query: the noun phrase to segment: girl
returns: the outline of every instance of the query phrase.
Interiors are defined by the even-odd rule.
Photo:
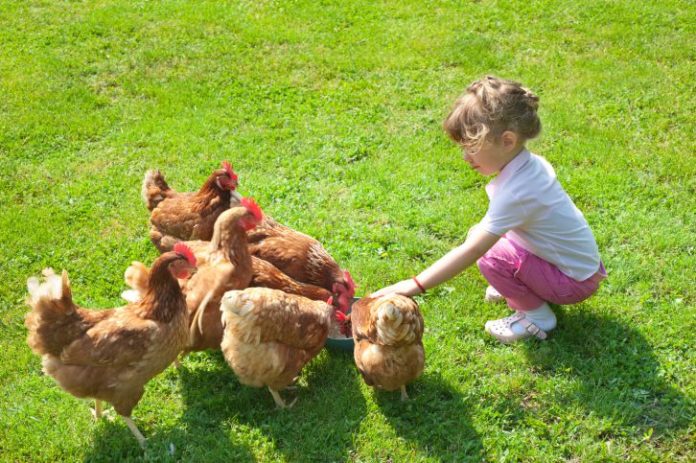
[[[480,222],[471,229],[464,243],[450,252],[416,276],[379,290],[371,296],[397,293],[409,296],[421,293],[452,278],[475,262],[489,284],[485,296],[487,302],[505,300],[515,312],[512,316],[487,322],[484,330],[502,342],[507,343],[533,336],[543,340],[556,326],[556,318],[548,303],[569,304],[580,302],[595,293],[606,274],[601,262],[595,240],[586,220],[559,183],[552,167],[545,159],[529,152],[524,143],[540,134],[541,126],[537,113],[539,97],[516,82],[488,76],[471,84],[455,104],[453,109],[444,122],[444,128],[450,138],[462,147],[464,160],[477,172],[485,176],[499,174],[485,187],[490,203],[486,214]]]

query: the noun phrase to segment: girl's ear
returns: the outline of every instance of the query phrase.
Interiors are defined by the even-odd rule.
[[[504,148],[509,149],[515,147],[518,141],[519,137],[515,132],[509,130],[502,133],[501,138]]]

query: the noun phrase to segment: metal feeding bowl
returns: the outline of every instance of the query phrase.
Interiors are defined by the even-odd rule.
[[[341,350],[345,351],[352,352],[354,348],[354,341],[352,335],[346,338],[344,335],[340,334],[336,337],[330,334],[326,341],[325,345],[328,349],[337,350]],[[351,304],[351,308],[349,308],[348,313],[351,313],[352,307],[353,304],[361,298],[357,297],[354,297]]]

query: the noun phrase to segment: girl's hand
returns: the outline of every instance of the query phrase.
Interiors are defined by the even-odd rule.
[[[422,292],[413,279],[407,279],[397,283],[381,289],[371,294],[370,297],[378,297],[393,294],[400,294],[406,296],[412,296],[418,294]]]

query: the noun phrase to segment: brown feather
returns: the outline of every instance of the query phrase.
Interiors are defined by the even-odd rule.
[[[267,216],[254,230],[248,232],[249,244],[252,255],[269,262],[296,281],[313,285],[332,291],[334,283],[344,281],[343,273],[337,263],[317,240],[282,224]]]
[[[362,298],[353,305],[351,316],[353,335],[355,341],[354,358],[359,371],[368,385],[391,391],[396,390],[414,380],[422,373],[424,366],[424,353],[422,338],[424,326],[422,316],[415,301],[404,296],[394,295],[378,298]]]
[[[252,265],[247,243],[246,233],[239,222],[250,215],[245,207],[234,207],[222,213],[216,222],[212,239],[209,243],[200,241],[186,242],[194,253],[198,263],[198,271],[184,286],[189,315],[190,339],[186,351],[195,351],[207,349],[219,349],[223,334],[220,310],[220,300],[226,291],[248,287],[252,279]],[[202,330],[192,324],[200,316]],[[202,303],[205,303],[202,314],[197,315]]]
[[[319,286],[301,282],[294,279],[280,270],[269,262],[256,257],[252,257],[253,275],[250,286],[263,287],[278,289],[288,293],[300,295],[313,300],[325,301],[332,295],[331,292]]]
[[[317,355],[324,345],[328,334],[330,319],[333,309],[325,303],[267,288],[249,288],[242,291],[230,291],[224,295],[221,305],[223,322],[225,330],[221,347],[226,359],[243,384],[257,387],[266,386],[279,390],[289,385],[307,362]]]
[[[238,194],[219,186],[218,178],[228,175],[226,169],[217,169],[208,178],[198,192],[178,193],[168,187],[161,173],[151,171],[146,174],[143,184],[143,198],[151,213],[150,221],[151,225],[150,238],[161,253],[170,250],[172,245],[178,241],[199,240],[210,240],[212,236],[215,222],[220,214],[231,207],[239,204]]]
[[[61,290],[57,290],[50,275],[46,277],[46,282],[39,285],[37,280],[30,278],[28,285],[31,293],[29,303],[32,309],[25,320],[29,335],[28,341],[33,350],[42,357],[44,371],[55,379],[63,389],[78,397],[89,397],[110,402],[119,414],[128,417],[144,392],[144,384],[170,364],[186,344],[186,302],[177,282],[170,272],[169,265],[184,259],[175,253],[165,253],[154,262],[145,293],[141,301],[124,307],[100,311],[82,309],[73,304],[67,274],[63,274]]]

